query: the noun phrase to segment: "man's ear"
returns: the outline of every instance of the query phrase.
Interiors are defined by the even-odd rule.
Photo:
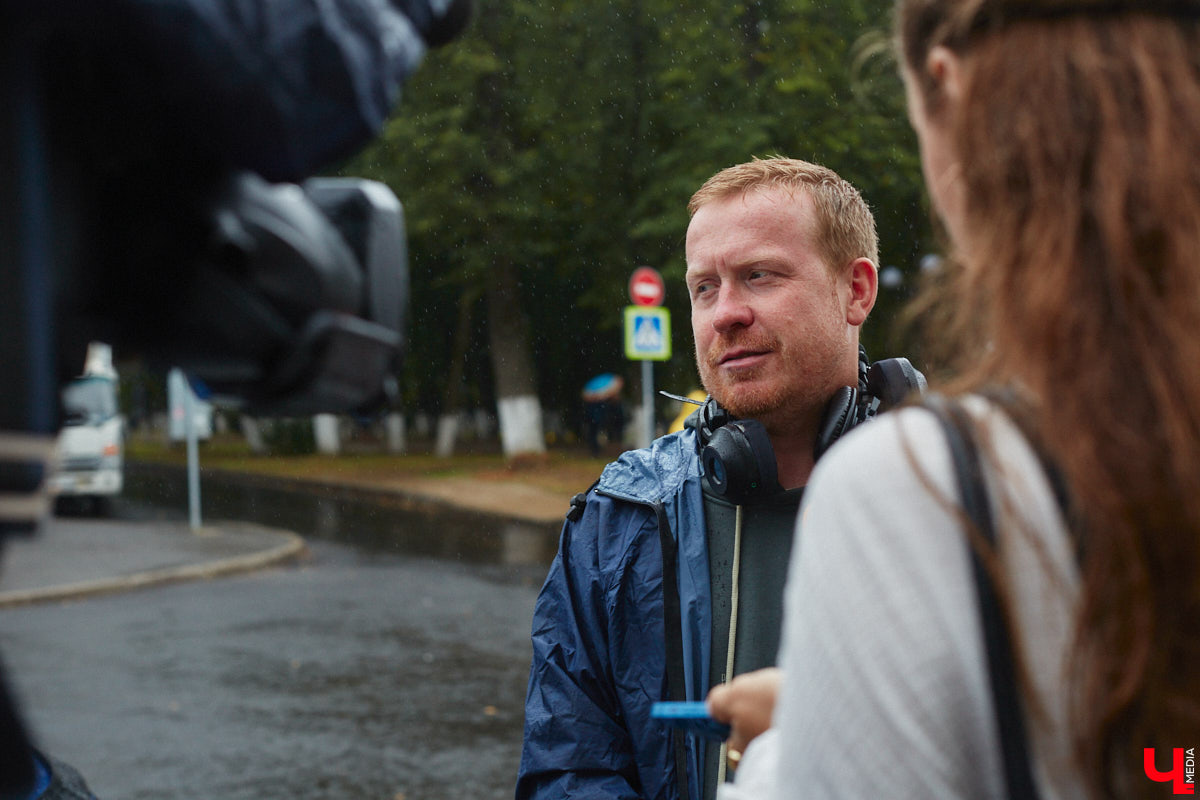
[[[863,324],[874,305],[877,297],[878,282],[877,267],[868,258],[858,258],[848,265],[848,292],[846,310],[846,320],[849,325],[858,326]]]

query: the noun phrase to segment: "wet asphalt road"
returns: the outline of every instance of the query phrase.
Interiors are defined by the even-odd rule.
[[[518,531],[515,552],[502,530],[479,533],[491,543],[489,557],[415,554],[376,535],[357,545],[336,520],[355,513],[344,508],[321,511],[337,541],[309,536],[312,557],[300,564],[237,577],[0,612],[0,650],[35,736],[44,748],[78,767],[101,798],[161,799],[372,798],[510,798],[519,756],[523,697],[529,662],[529,624],[537,588],[545,572],[545,532]],[[163,512],[126,500],[114,512],[133,519]],[[433,530],[413,534],[422,542],[438,541]],[[405,529],[431,522],[392,522]]]

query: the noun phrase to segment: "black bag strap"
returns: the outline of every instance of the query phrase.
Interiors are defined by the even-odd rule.
[[[977,549],[969,547],[983,630],[993,704],[999,731],[1005,780],[1009,799],[1038,800],[1039,795],[1032,773],[1020,696],[1017,685],[1011,636],[995,587]],[[962,407],[939,396],[932,396],[925,399],[925,405],[940,421],[951,453],[964,510],[988,545],[995,547],[997,539],[991,509],[976,445],[971,435],[971,423]]]
[[[663,566],[662,584],[663,588],[666,669],[668,689],[668,699],[676,701],[686,700],[686,687],[683,652],[681,603],[677,578],[678,549],[666,517],[665,510],[659,503],[654,506],[659,531]],[[673,755],[676,769],[678,791],[680,800],[689,800],[689,785],[687,765],[687,738],[683,728],[674,728],[672,732]]]

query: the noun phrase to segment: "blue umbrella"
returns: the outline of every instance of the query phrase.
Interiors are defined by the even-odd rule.
[[[604,373],[593,377],[587,381],[583,389],[583,397],[585,401],[596,402],[617,396],[623,387],[624,382],[621,376],[611,373]]]

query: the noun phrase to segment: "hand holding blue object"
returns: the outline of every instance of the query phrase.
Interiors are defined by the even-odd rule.
[[[718,721],[710,716],[705,703],[701,701],[670,701],[653,703],[651,710],[651,717],[671,726],[681,728],[693,735],[716,741],[723,741],[730,736],[731,730],[730,725]]]

